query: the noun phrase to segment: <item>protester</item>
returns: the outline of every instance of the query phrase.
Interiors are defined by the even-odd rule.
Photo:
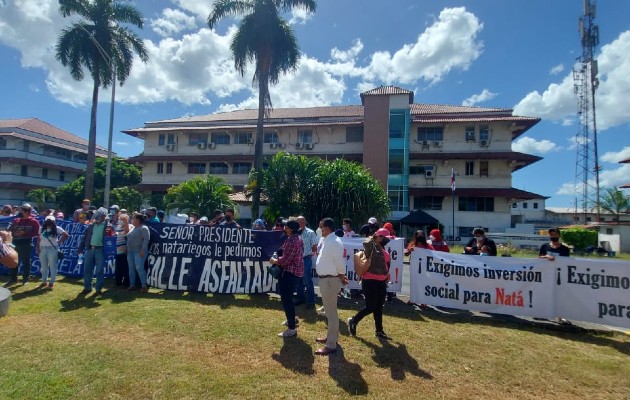
[[[389,241],[389,230],[381,228],[370,238],[364,241],[363,244],[366,256],[371,260],[368,270],[362,277],[361,285],[365,298],[365,306],[355,316],[348,319],[348,325],[351,336],[356,336],[357,326],[362,319],[369,314],[373,314],[375,326],[375,333],[376,337],[388,340],[392,339],[383,331],[382,316],[383,306],[385,302],[387,287],[387,283],[389,279],[389,269],[388,264],[392,258],[385,248],[385,246]]]
[[[199,220],[198,224],[201,225],[207,226],[210,225],[210,222],[206,216],[202,216]]]
[[[544,258],[550,261],[554,261],[556,257],[570,257],[570,249],[566,246],[560,243],[560,230],[557,228],[552,228],[548,230],[549,238],[550,242],[544,244],[540,247],[539,254],[539,258]]]
[[[252,226],[252,230],[262,230],[262,231],[266,230],[265,221],[262,219],[260,218],[255,220]]]
[[[114,231],[111,225],[106,220],[108,210],[102,207],[94,212],[94,221],[88,226],[82,239],[79,244],[77,252],[80,256],[83,255],[84,262],[83,266],[84,270],[83,274],[84,284],[84,288],[81,294],[89,294],[92,290],[92,281],[95,268],[96,270],[96,295],[101,295],[104,284],[105,254],[104,249],[105,237],[114,235]]]
[[[66,231],[56,225],[56,221],[54,216],[50,215],[45,218],[39,233],[36,244],[36,253],[40,261],[40,269],[42,278],[42,282],[39,287],[52,290],[57,276],[58,252],[63,242],[68,239],[69,235]],[[50,272],[50,281],[48,282],[49,270]]]
[[[295,221],[288,221],[284,228],[287,238],[282,246],[282,255],[277,258],[271,258],[269,263],[278,265],[284,270],[278,282],[278,288],[286,318],[287,329],[282,332],[277,335],[285,338],[297,335],[297,329],[295,314],[295,305],[293,301],[293,294],[297,281],[303,277],[304,273],[303,243],[300,237],[300,225]]]
[[[190,213],[189,211],[188,218],[189,222],[188,223],[193,225],[198,224],[199,216],[197,212],[191,211]]]
[[[92,222],[94,218],[94,212],[93,210],[89,210],[85,213],[84,218],[85,218],[83,222],[82,223],[86,225],[90,225]]]
[[[229,208],[224,211],[224,221],[220,223],[220,226],[230,228],[241,228],[241,226],[234,220],[234,216],[235,214],[234,209]]]
[[[91,219],[92,218],[88,216],[88,212],[90,209],[91,205],[91,201],[88,199],[84,199],[81,204],[81,208],[78,209],[74,211],[73,216],[73,222],[78,223],[85,223]]]
[[[165,218],[165,211],[161,210],[158,210],[157,215],[157,217],[160,223],[163,223]]]
[[[306,309],[310,309],[315,308],[315,303],[316,299],[312,274],[312,258],[316,253],[319,239],[316,233],[311,229],[307,227],[305,216],[298,216],[296,220],[300,227],[301,232],[300,237],[303,243],[304,274],[302,280],[299,280],[296,288],[297,298],[295,305],[305,304]]]
[[[417,230],[414,235],[414,236],[409,243],[404,253],[406,256],[410,255],[412,251],[416,248],[426,249],[430,250],[434,250],[433,246],[427,242],[425,235],[423,230]]]
[[[368,219],[368,223],[362,226],[360,230],[360,236],[365,237],[371,237],[379,228],[377,219],[374,217],[372,217]]]
[[[223,211],[217,209],[213,212],[212,217],[209,224],[211,226],[217,226],[221,224],[224,220],[225,217]]]
[[[284,227],[285,221],[283,217],[280,217],[276,219],[275,224],[272,230],[280,230],[280,231],[284,230]]]
[[[345,217],[342,221],[342,228],[344,235],[343,237],[350,238],[357,236],[353,230],[352,227],[352,223],[351,219]]]
[[[435,251],[450,252],[449,248],[446,242],[443,240],[442,235],[439,229],[434,229],[430,231],[430,238],[429,236],[431,246],[432,246]]]
[[[147,216],[146,222],[154,223],[158,223],[160,222],[157,216],[157,208],[153,207],[150,207],[146,209],[146,218]]]
[[[55,218],[58,220],[59,220],[63,221],[65,217],[63,213],[64,212],[58,212],[55,214]]]
[[[384,230],[385,229],[388,230],[390,239],[392,239],[396,237],[394,228],[393,227],[392,223],[388,222],[383,225]]]
[[[140,280],[141,292],[147,292],[147,276],[144,266],[146,258],[148,255],[148,249],[150,238],[150,230],[145,224],[148,217],[139,213],[135,213],[132,218],[132,224],[134,228],[127,235],[127,259],[129,271],[129,285],[128,290],[132,291],[136,289],[135,284],[136,272]]]
[[[115,283],[117,287],[129,287],[129,269],[127,259],[127,235],[130,231],[129,215],[121,210],[120,214],[118,218],[118,222],[115,227],[116,241],[116,251],[115,274]]]
[[[22,268],[22,285],[27,285],[30,276],[32,247],[32,239],[38,235],[40,227],[39,223],[32,215],[32,206],[25,202],[20,209],[21,214],[9,224],[8,229],[11,233],[13,237],[13,244],[18,255]],[[18,268],[10,269],[10,278],[5,284],[6,287],[17,283],[18,272]]]
[[[319,244],[316,263],[316,270],[319,277],[319,286],[328,325],[327,337],[320,337],[315,340],[319,343],[325,343],[325,346],[316,350],[314,354],[321,355],[327,355],[336,351],[339,334],[339,323],[337,305],[337,299],[343,285],[348,285],[348,280],[345,274],[345,264],[343,243],[340,238],[333,234],[335,230],[334,221],[330,218],[323,218],[319,225],[321,229],[323,238]]]
[[[20,210],[20,206],[18,205],[13,205],[12,208],[12,215],[15,216],[19,216],[21,212]]]
[[[120,209],[118,205],[112,205],[109,210],[109,214],[110,218],[109,222],[115,227],[117,225],[120,212],[119,211]]]
[[[0,213],[0,216],[6,217],[13,216],[12,209],[11,205],[4,205]]]
[[[482,245],[483,246],[487,246],[488,250],[489,250],[487,255],[492,256],[497,256],[497,250],[495,242],[485,236],[485,230],[481,227],[477,227],[473,229],[473,237],[466,245],[464,250],[465,254],[480,255]]]

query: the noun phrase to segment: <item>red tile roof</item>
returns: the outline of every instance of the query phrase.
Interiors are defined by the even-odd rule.
[[[413,103],[414,95],[413,91],[411,91],[394,86],[381,86],[371,90],[361,93],[360,97],[363,105],[364,103],[364,98],[368,96],[398,95],[409,95],[409,104]]]
[[[0,132],[5,133],[16,133],[21,138],[26,137],[30,140],[37,141],[35,137],[31,137],[25,132],[29,132],[45,136],[50,139],[49,144],[67,148],[71,145],[71,149],[78,152],[87,153],[88,141],[78,136],[58,128],[36,118],[28,118],[24,119],[12,119],[0,120]],[[106,156],[106,149],[97,145],[97,154]]]

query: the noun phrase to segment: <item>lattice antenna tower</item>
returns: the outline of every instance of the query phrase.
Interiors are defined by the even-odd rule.
[[[595,95],[599,82],[598,77],[598,64],[594,57],[595,48],[599,43],[599,28],[594,22],[596,11],[595,0],[584,0],[584,15],[579,18],[579,31],[582,48],[582,55],[577,58],[577,62],[573,70],[574,84],[574,89],[578,102],[578,131],[576,135],[577,157],[575,177],[575,217],[582,213],[584,224],[587,220],[587,215],[590,209],[594,209],[596,216],[596,222],[600,221],[599,165],[598,158]]]

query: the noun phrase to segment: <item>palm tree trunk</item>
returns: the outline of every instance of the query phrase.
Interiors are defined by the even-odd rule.
[[[255,144],[255,164],[254,162],[256,184],[253,191],[251,212],[253,220],[259,217],[260,201],[262,186],[263,144],[264,120],[266,101],[266,94],[268,89],[267,84],[267,79],[266,74],[263,73],[259,81],[259,102]]]
[[[94,190],[94,174],[96,146],[96,134],[98,95],[100,84],[100,82],[95,78],[93,91],[91,112],[90,117],[90,125],[88,145],[87,163],[85,177],[85,198],[88,199],[93,200]]]

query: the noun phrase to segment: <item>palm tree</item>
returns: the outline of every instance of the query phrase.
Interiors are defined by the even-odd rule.
[[[144,63],[148,60],[148,53],[142,40],[131,30],[118,24],[130,24],[142,29],[143,21],[141,13],[131,5],[114,0],[59,0],[61,14],[65,17],[76,15],[82,18],[63,30],[56,43],[56,57],[65,67],[69,67],[71,75],[75,80],[80,81],[84,78],[84,66],[94,80],[91,111],[85,186],[85,198],[92,199],[94,191],[94,168],[96,152],[96,119],[99,87],[105,88],[114,83],[114,74],[122,87],[130,73],[135,52]]]
[[[184,182],[169,188],[164,200],[168,209],[176,209],[188,212],[194,211],[200,215],[210,216],[214,210],[218,209],[223,210],[227,208],[235,208],[236,204],[228,197],[232,191],[232,187],[226,183],[220,178],[207,174]]]
[[[625,195],[623,192],[616,187],[614,187],[606,190],[600,201],[601,208],[611,213],[614,217],[616,222],[619,223],[621,213],[627,213],[630,208],[630,197]]]
[[[38,210],[41,214],[47,207],[47,203],[50,201],[55,201],[55,194],[50,189],[44,188],[31,189],[27,194],[27,198],[28,198],[36,203]]]
[[[263,124],[265,116],[272,106],[269,90],[269,84],[274,85],[278,83],[280,74],[295,71],[300,54],[296,38],[292,29],[288,24],[279,14],[297,8],[303,8],[310,12],[314,12],[316,8],[315,0],[219,0],[213,4],[213,8],[208,18],[208,24],[211,29],[215,27],[220,20],[229,16],[243,16],[239,28],[234,37],[231,44],[231,50],[235,60],[235,68],[243,77],[248,62],[254,62],[255,68],[253,83],[258,85],[258,114],[255,145],[255,154],[253,191],[252,200],[252,215],[255,219],[259,214],[261,187],[261,174],[263,163]]]

